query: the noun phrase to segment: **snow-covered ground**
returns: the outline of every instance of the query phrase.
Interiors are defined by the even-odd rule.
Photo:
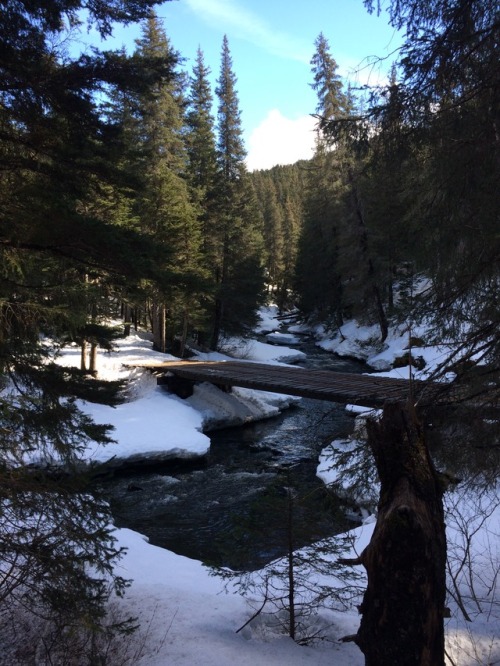
[[[225,393],[208,383],[195,386],[193,396],[183,401],[156,384],[156,380],[148,370],[132,366],[148,362],[178,360],[173,356],[153,351],[149,336],[139,332],[117,341],[113,352],[98,352],[98,377],[106,380],[127,379],[127,401],[115,407],[81,401],[78,406],[97,423],[113,425],[115,444],[90,448],[84,454],[86,458],[95,462],[116,464],[146,459],[192,458],[206,455],[210,445],[209,437],[202,432],[221,425],[238,425],[252,421],[275,416],[299,399],[295,397],[240,388],[236,388],[230,393]],[[304,356],[302,352],[285,347],[254,341],[231,340],[227,344],[233,356],[249,362],[279,363],[281,359],[297,360]],[[79,365],[79,348],[75,346],[64,350],[59,360],[63,365]],[[197,355],[198,360],[228,360],[228,355],[217,353]]]
[[[127,529],[118,529],[115,534],[119,545],[128,549],[119,566],[119,574],[134,580],[125,597],[114,602],[113,614],[118,618],[133,614],[140,622],[140,629],[129,637],[121,638],[115,647],[118,663],[142,666],[244,666],[313,665],[361,666],[364,662],[363,655],[353,643],[340,642],[341,637],[356,632],[359,619],[356,609],[345,612],[323,611],[326,639],[309,646],[300,646],[259,618],[237,634],[236,631],[253,615],[246,600],[234,591],[224,591],[223,582],[200,563],[148,544],[144,537]],[[269,416],[286,407],[293,398],[239,389],[229,396],[206,384],[197,388],[192,398],[183,401],[160,389],[146,371],[128,369],[122,364],[169,358],[151,351],[151,343],[143,335],[132,335],[118,343],[115,353],[99,355],[99,376],[110,378],[129,378],[129,401],[115,409],[88,403],[80,405],[98,422],[114,424],[117,444],[87,452],[90,459],[103,461],[115,456],[120,459],[143,457],[198,456],[208,451],[209,439],[203,432],[204,427],[233,419],[242,421]],[[452,603],[453,616],[448,622],[448,651],[457,665],[492,664],[500,660],[500,611],[496,587],[500,557],[499,510],[493,495],[488,506],[493,507],[487,519],[478,518],[467,498],[456,494],[449,502],[454,508],[448,528],[450,548],[456,559],[465,558],[462,577],[458,581],[473,609],[470,622],[465,622]],[[392,331],[385,349],[373,348],[374,331],[351,323],[342,328],[343,338],[329,339],[325,336],[320,344],[324,349],[364,358],[375,368],[388,370],[390,363],[406,347],[404,337]],[[261,343],[231,341],[231,353],[250,361],[277,362],[281,359],[289,360],[301,353],[293,349]],[[355,552],[360,552],[368,542],[373,528],[373,517],[368,516],[363,526],[352,531]],[[263,312],[261,332],[279,332],[276,308]],[[481,580],[473,594],[467,582],[467,556],[479,570]],[[319,475],[327,484],[334,479],[325,451],[319,464]],[[428,369],[442,356],[443,350],[426,348],[417,350],[428,360]],[[78,350],[66,351],[60,362],[77,365]],[[469,545],[459,524],[461,515],[474,538]],[[356,445],[356,438],[333,445],[347,447]],[[368,498],[357,498],[368,507],[373,506],[373,494]],[[202,358],[225,358],[220,355],[203,355]]]

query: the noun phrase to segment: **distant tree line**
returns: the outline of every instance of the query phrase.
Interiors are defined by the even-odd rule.
[[[313,82],[318,101],[316,112],[318,121],[315,156],[308,162],[251,174],[258,196],[268,255],[264,260],[279,295],[284,281],[279,272],[285,255],[294,257],[293,272],[287,272],[288,303],[292,299],[304,315],[335,327],[352,317],[379,324],[381,341],[387,337],[387,321],[405,304],[415,318],[426,316],[440,338],[452,340],[470,357],[475,351],[491,359],[498,354],[498,287],[500,258],[498,193],[499,173],[498,36],[498,13],[495,3],[470,2],[390,3],[393,24],[408,31],[399,60],[392,65],[388,85],[365,92],[343,87],[327,38],[320,33],[311,62]],[[418,276],[426,279],[424,294],[414,294]],[[416,39],[429,25],[427,39]]]

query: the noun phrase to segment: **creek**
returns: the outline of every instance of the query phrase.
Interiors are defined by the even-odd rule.
[[[293,486],[295,495],[300,498],[300,512],[296,514],[301,523],[297,547],[352,528],[338,499],[328,494],[315,474],[320,450],[334,438],[347,435],[353,429],[353,419],[345,411],[343,406],[322,401],[304,399],[277,417],[238,427],[210,432],[211,444],[207,459],[189,465],[178,463],[158,464],[118,473],[112,478],[99,483],[99,490],[110,504],[115,524],[119,527],[128,527],[148,536],[150,543],[207,563],[247,570],[257,568],[285,553],[286,547],[279,528],[266,530],[275,511],[271,500],[284,494],[284,488]],[[362,363],[338,358],[308,343],[300,347],[308,356],[301,366],[360,373],[367,370]]]

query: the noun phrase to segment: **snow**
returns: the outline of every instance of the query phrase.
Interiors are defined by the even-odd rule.
[[[422,359],[425,365],[421,370],[407,364],[397,368],[392,368],[396,359],[400,359],[409,353],[409,333],[407,327],[390,327],[388,335],[384,343],[380,343],[380,331],[377,325],[364,326],[352,319],[339,328],[334,334],[328,333],[320,328],[315,331],[320,338],[317,344],[320,348],[343,357],[356,358],[365,361],[372,371],[376,371],[378,376],[407,379],[411,377],[419,379],[427,379],[448,358],[452,350],[449,345],[431,346],[412,346],[411,354],[414,359]],[[412,327],[411,338],[425,338],[425,325]],[[454,374],[450,372],[443,379],[448,381],[454,378]]]
[[[261,308],[258,313],[258,322],[255,328],[255,332],[260,334],[269,332],[273,330],[276,326],[277,318],[279,314],[279,310],[277,305],[271,305]]]
[[[245,600],[236,593],[225,593],[221,579],[211,576],[200,563],[148,544],[138,534],[123,528],[117,534],[120,544],[129,548],[120,571],[123,576],[133,578],[134,582],[122,605],[122,612],[140,613],[141,629],[132,637],[135,644],[140,643],[146,630],[148,635],[140,657],[134,663],[141,666],[163,666],[168,663],[178,666],[252,666],[259,664],[270,666],[289,664],[295,666],[313,664],[320,666],[335,663],[341,666],[357,666],[363,663],[362,655],[355,646],[334,645],[301,648],[288,637],[272,635],[256,622],[256,628],[236,633],[249,617],[249,610]],[[341,628],[345,635],[355,627],[356,617],[352,614],[342,618]]]
[[[237,425],[275,416],[300,399],[295,397],[240,388],[227,394],[209,383],[197,385],[191,398],[181,400],[156,385],[156,380],[147,369],[129,368],[134,364],[178,360],[173,356],[153,351],[152,344],[147,335],[139,332],[117,341],[114,351],[98,354],[98,377],[107,380],[128,379],[127,401],[115,407],[80,401],[77,405],[98,424],[110,424],[114,429],[112,435],[116,442],[107,446],[94,445],[85,451],[84,457],[90,461],[118,466],[126,461],[182,459],[193,458],[207,455],[211,439],[203,432],[216,427]],[[227,343],[234,356],[249,362],[280,363],[279,359],[301,359],[305,354],[287,347],[271,345],[254,340],[245,341],[233,339]],[[63,366],[79,365],[79,351],[75,346],[62,351],[59,361]],[[226,354],[213,352],[197,355],[199,360],[229,360]]]
[[[340,327],[335,335],[330,336],[320,327],[316,327],[316,335],[321,336],[317,345],[326,351],[332,352],[342,357],[357,358],[366,361],[373,352],[373,346],[379,336],[379,329],[375,326],[363,326],[353,320]]]
[[[295,345],[300,344],[300,339],[296,336],[288,333],[284,333],[277,331],[266,335],[266,339],[272,344],[285,345]]]
[[[328,625],[327,640],[308,646],[300,646],[284,635],[276,632],[261,616],[240,632],[235,633],[252,615],[247,600],[230,588],[224,591],[224,583],[200,563],[149,544],[145,537],[128,529],[116,529],[117,545],[128,549],[118,566],[117,573],[133,581],[125,596],[113,602],[112,613],[120,620],[131,615],[138,618],[140,628],[129,637],[120,637],[114,649],[123,663],[145,666],[251,666],[314,665],[361,666],[364,662],[363,655],[353,643],[339,641],[342,637],[356,632],[360,617],[355,609],[343,612],[323,611],[321,616]],[[146,336],[134,334],[118,343],[116,352],[99,355],[99,376],[112,379],[129,377],[128,401],[115,409],[83,402],[81,407],[98,422],[114,424],[117,444],[87,452],[89,457],[103,462],[113,456],[122,460],[140,457],[201,456],[208,450],[209,440],[202,430],[223,423],[271,416],[291,403],[292,398],[241,389],[226,395],[209,384],[198,386],[190,399],[183,401],[159,389],[147,371],[126,369],[124,363],[173,358],[153,352]],[[459,563],[465,548],[472,562],[479,566],[485,589],[478,589],[483,612],[471,613],[472,622],[465,622],[454,605],[447,626],[447,649],[457,665],[496,663],[500,656],[498,601],[494,594],[500,556],[498,552],[500,510],[495,505],[483,522],[465,511],[470,498],[453,494],[450,500],[448,534],[451,551]],[[405,336],[392,330],[384,349],[375,343],[377,331],[350,321],[342,329],[342,336],[328,337],[323,331],[320,346],[335,353],[366,359],[372,367],[386,369],[405,348]],[[275,362],[300,356],[296,350],[254,341],[244,343],[233,340],[230,346],[233,354],[250,362]],[[373,487],[370,496],[356,498],[366,506],[365,524],[352,531],[354,553],[360,553],[369,542],[374,525],[373,507],[375,495]],[[343,483],[337,471],[332,469],[329,451],[325,449],[320,458],[318,472],[325,483]],[[420,348],[414,352],[423,355],[427,363],[427,372],[438,364],[445,350],[433,348]],[[261,332],[279,329],[274,306],[261,314]],[[330,446],[345,450],[358,444],[356,431],[352,439],[333,442]],[[59,360],[67,364],[78,364],[78,349],[69,349]],[[457,581],[469,602],[471,598],[466,568]],[[459,516],[464,516],[473,538],[463,542]],[[204,354],[201,359],[226,359],[224,354]]]
[[[244,360],[263,363],[294,362],[302,360],[306,357],[305,353],[299,350],[289,348],[280,344],[270,344],[251,339],[250,340],[230,339],[225,342],[224,348],[232,356]],[[285,336],[283,333],[283,344],[297,344],[289,340],[295,340],[295,336]],[[207,355],[200,355],[203,360],[207,359]]]

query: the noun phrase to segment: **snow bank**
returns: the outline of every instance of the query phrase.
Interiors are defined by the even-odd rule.
[[[110,464],[114,466],[148,460],[191,459],[206,455],[210,446],[210,440],[204,432],[218,427],[233,426],[276,416],[284,409],[297,402],[300,398],[272,393],[238,388],[227,394],[209,383],[194,386],[194,396],[186,400],[182,400],[156,385],[156,380],[148,370],[130,367],[136,364],[177,360],[174,356],[153,351],[149,334],[135,332],[117,341],[112,352],[98,352],[98,378],[110,380],[127,380],[126,402],[115,407],[80,401],[77,405],[97,423],[111,425],[114,429],[111,434],[116,443],[105,446],[94,444],[83,453],[87,461]],[[283,346],[272,345],[252,340],[231,339],[227,344],[234,357],[250,362],[280,363],[280,359],[300,359],[305,356],[302,352]],[[58,362],[66,366],[78,366],[80,361],[80,349],[75,346],[63,350]],[[198,355],[199,360],[229,360],[226,354],[213,352]],[[271,323],[273,309],[268,316]],[[273,327],[278,322],[272,319]]]

